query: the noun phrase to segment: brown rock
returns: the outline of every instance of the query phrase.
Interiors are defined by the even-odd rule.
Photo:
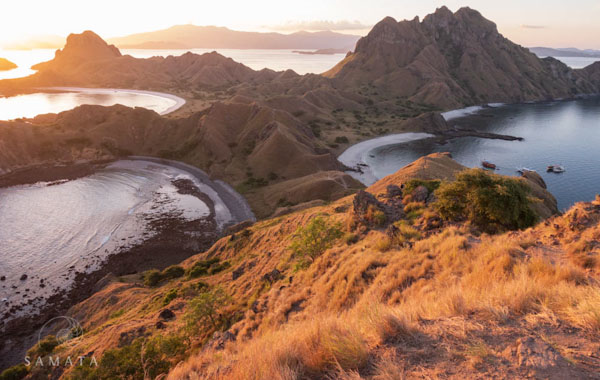
[[[429,196],[429,191],[426,187],[421,185],[414,189],[411,194],[412,200],[412,201],[417,202],[422,202],[422,203],[426,202]]]
[[[519,339],[517,343],[517,357],[519,366],[531,367],[539,369],[545,369],[556,366],[560,356],[553,348],[543,341],[530,337],[523,339]]]
[[[170,309],[166,308],[168,309],[163,309],[159,314],[159,319],[166,321],[171,320],[175,318],[175,315]]]

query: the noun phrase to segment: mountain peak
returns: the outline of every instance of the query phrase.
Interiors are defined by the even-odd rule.
[[[79,34],[70,34],[67,38],[65,46],[62,50],[60,54],[75,54],[79,55],[83,53],[92,54],[88,56],[90,59],[107,58],[113,58],[121,56],[120,50],[113,45],[108,44],[98,35],[92,31],[87,30]]]
[[[100,36],[93,32],[88,30],[78,34],[70,34],[67,38],[64,48],[56,51],[54,60],[38,64],[31,68],[38,70],[43,70],[59,68],[72,67],[76,66],[84,62],[95,61],[110,59],[121,57],[119,49],[113,45],[107,44]]]
[[[533,100],[569,96],[575,91],[594,92],[593,71],[583,73],[586,79],[577,80],[578,73],[571,73],[558,62],[542,61],[529,51],[503,37],[498,31],[496,25],[482,16],[478,11],[465,7],[453,13],[446,7],[441,7],[420,22],[416,19],[397,22],[392,17],[386,17],[374,26],[370,33],[358,41],[355,51],[324,75],[333,78],[350,87],[367,83],[378,88],[378,92],[389,97],[406,98],[413,102],[433,104],[441,108],[452,108],[495,101]],[[560,84],[551,89],[546,84],[551,82]]]

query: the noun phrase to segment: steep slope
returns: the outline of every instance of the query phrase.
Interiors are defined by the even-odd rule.
[[[211,249],[181,264],[189,275],[165,281],[153,287],[141,284],[139,276],[105,280],[100,291],[68,312],[83,324],[86,333],[58,346],[52,355],[92,355],[100,361],[99,369],[71,368],[63,376],[110,378],[124,368],[157,376],[171,368],[168,379],[287,379],[316,378],[369,379],[417,377],[468,378],[496,376],[502,378],[593,378],[600,367],[600,346],[595,338],[600,326],[595,310],[600,304],[598,253],[600,225],[600,201],[578,204],[563,216],[556,216],[530,229],[492,236],[482,233],[468,224],[455,223],[429,224],[420,222],[431,217],[424,213],[409,224],[410,214],[397,214],[398,222],[370,223],[367,204],[376,207],[403,208],[408,212],[409,205],[396,190],[411,179],[411,175],[450,178],[441,167],[458,168],[447,156],[429,156],[431,173],[418,162],[389,177],[385,185],[397,186],[376,197],[361,194],[250,226],[220,240]],[[328,227],[345,232],[343,240],[334,233],[313,259],[303,263],[294,247],[302,233],[317,220],[324,220]],[[403,244],[382,245],[397,233],[406,237]],[[217,308],[212,320],[200,311],[207,305]],[[414,199],[419,189],[408,195]]]
[[[499,34],[495,24],[481,16],[480,12],[467,8],[462,8],[454,13],[443,6],[424,18],[421,23],[418,18],[398,22],[389,16],[376,25],[369,34],[357,43],[356,50],[325,75],[344,85],[362,86],[371,84],[389,97],[398,96],[416,102],[436,105],[442,108],[449,108],[491,102],[515,102],[567,97],[582,93],[595,93],[600,91],[600,83],[592,80],[582,70],[572,70],[562,63],[552,58],[540,59],[527,49],[513,43]]]

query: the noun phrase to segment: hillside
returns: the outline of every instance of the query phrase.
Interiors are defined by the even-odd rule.
[[[317,32],[298,32],[289,34],[234,31],[224,27],[187,25],[178,25],[162,30],[136,34],[108,39],[108,42],[117,46],[122,49],[190,49],[197,48],[220,49],[312,49],[343,48],[351,51],[360,36],[337,33],[329,31]]]
[[[436,105],[444,109],[491,102],[517,102],[569,97],[579,93],[595,93],[599,91],[600,83],[592,80],[580,70],[572,70],[562,63],[552,58],[540,59],[527,49],[513,43],[499,34],[494,23],[486,19],[478,12],[469,8],[462,8],[454,13],[445,7],[441,7],[421,21],[417,18],[398,22],[389,16],[376,24],[368,35],[360,39],[354,52],[324,75],[336,79],[340,86],[373,87],[372,91],[382,93],[389,98],[406,98],[414,102]]]
[[[155,156],[183,161],[204,169],[212,176],[232,184],[249,199],[256,214],[260,216],[270,215],[278,206],[296,204],[316,199],[331,200],[347,194],[362,186],[348,175],[340,172],[343,168],[326,146],[315,137],[311,130],[288,113],[267,108],[254,103],[216,102],[207,109],[184,118],[169,119],[143,108],[84,106],[58,114],[41,115],[27,122],[0,122],[0,174],[34,166],[113,159],[129,155]]]
[[[62,379],[108,378],[129,368],[139,375],[143,367],[151,379],[168,371],[168,379],[302,379],[306,378],[379,379],[413,377],[471,378],[594,378],[600,368],[599,322],[596,311],[600,304],[597,260],[600,229],[600,201],[577,204],[564,215],[552,217],[532,228],[493,235],[482,234],[477,225],[440,220],[431,207],[435,203],[424,186],[410,188],[412,179],[452,178],[460,167],[446,155],[440,154],[423,158],[361,193],[334,202],[257,223],[219,241],[209,250],[185,261],[181,266],[187,273],[145,284],[139,275],[105,278],[96,294],[68,311],[83,324],[84,334],[50,349],[54,354],[94,356],[101,363],[97,369],[84,366],[62,374]],[[313,232],[319,232],[318,245],[310,249],[301,242]]]

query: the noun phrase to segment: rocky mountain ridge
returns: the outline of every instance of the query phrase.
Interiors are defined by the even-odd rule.
[[[517,102],[571,97],[581,93],[596,93],[600,91],[600,84],[585,71],[571,69],[561,62],[552,58],[540,59],[527,49],[513,43],[498,33],[496,25],[483,17],[480,13],[469,8],[461,8],[453,14],[447,7],[441,7],[421,21],[417,18],[398,22],[389,16],[376,24],[367,36],[358,41],[356,50],[324,75],[337,80],[341,87],[372,85],[381,93],[391,96],[398,96],[416,102],[433,104],[445,109],[492,102]]]

